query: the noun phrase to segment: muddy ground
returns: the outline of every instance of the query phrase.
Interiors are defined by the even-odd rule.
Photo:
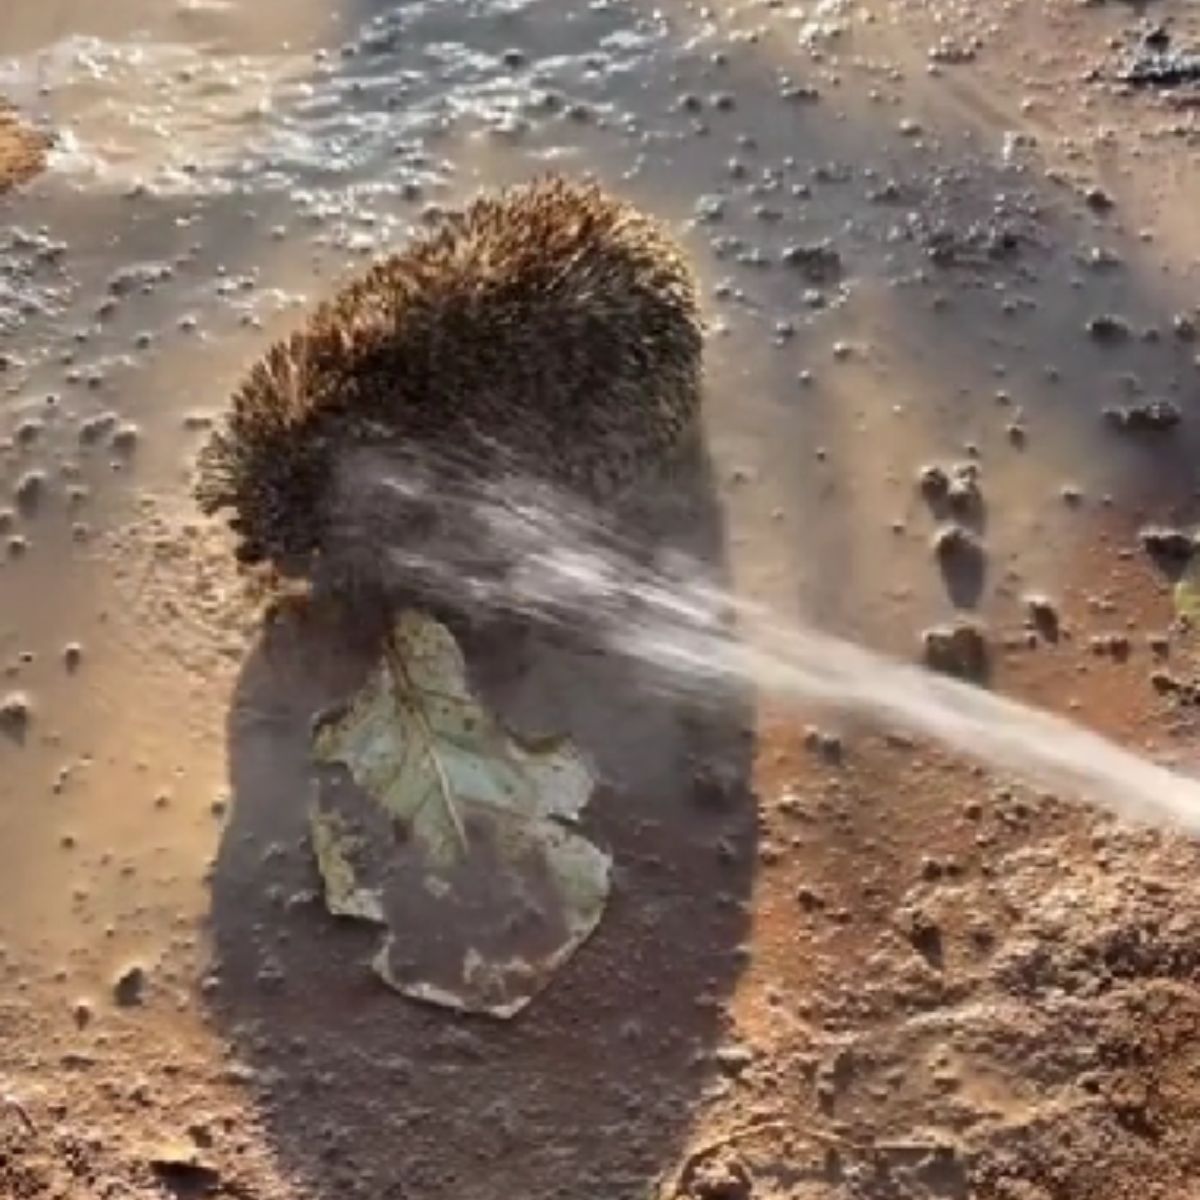
[[[548,1198],[1178,1200],[1200,1175],[1200,853],[1192,840],[1121,824],[1078,797],[985,770],[943,748],[838,712],[798,711],[750,688],[699,711],[665,696],[643,669],[535,638],[528,672],[478,647],[479,686],[513,725],[569,731],[602,768],[588,832],[615,856],[615,895],[597,934],[515,1023],[457,1019],[389,993],[365,967],[374,939],[324,913],[305,835],[308,720],[366,669],[362,647],[327,615],[290,613],[267,626],[236,580],[223,535],[192,513],[186,485],[198,440],[244,368],[330,282],[443,204],[547,166],[590,171],[673,223],[696,257],[710,322],[706,428],[713,471],[664,507],[654,536],[692,552],[739,593],[906,659],[922,659],[928,631],[970,619],[983,633],[985,657],[966,664],[983,685],[1045,706],[1185,770],[1195,764],[1194,635],[1174,614],[1171,586],[1191,551],[1148,555],[1139,531],[1196,520],[1200,21],[1186,0],[685,4],[294,4],[285,18],[247,4],[20,5],[0,37],[0,80],[22,122],[0,121],[0,206],[0,691],[7,695],[0,761],[0,1195],[17,1198],[217,1196],[261,1200]],[[966,529],[967,553],[939,554],[932,541],[945,522]],[[968,483],[947,507],[930,466]]]

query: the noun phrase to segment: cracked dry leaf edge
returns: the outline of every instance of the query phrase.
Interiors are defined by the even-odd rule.
[[[347,853],[348,846],[358,836],[351,833],[341,815],[335,812],[325,812],[314,802],[309,809],[310,835],[314,854],[323,883],[326,906],[333,915],[358,918],[378,924],[386,924],[381,896],[378,891],[360,886],[355,869]]]
[[[569,885],[566,892],[576,903],[566,906],[568,936],[555,952],[534,965],[528,959],[514,958],[490,966],[499,974],[520,972],[537,983],[524,994],[502,1002],[473,1004],[463,997],[467,987],[459,991],[421,980],[405,981],[394,976],[388,966],[396,935],[388,931],[372,960],[372,968],[389,987],[412,999],[462,1012],[510,1019],[522,1011],[551,984],[556,973],[596,931],[605,911],[610,888],[612,858],[584,838],[567,830],[558,822],[550,821],[560,835],[558,863],[573,861],[578,867],[560,877]],[[463,956],[463,975],[466,980],[475,965],[488,961],[469,945]],[[573,913],[578,919],[569,920]]]

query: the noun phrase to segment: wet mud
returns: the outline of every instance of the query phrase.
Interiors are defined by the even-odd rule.
[[[602,767],[588,833],[615,856],[615,894],[597,935],[513,1025],[458,1020],[388,993],[367,967],[373,937],[325,914],[304,834],[311,716],[352,689],[371,660],[359,633],[324,608],[265,615],[235,572],[225,531],[200,520],[187,498],[196,448],[246,367],[349,271],[476,190],[553,169],[588,173],[672,223],[705,282],[707,459],[672,492],[646,496],[638,527],[650,543],[690,549],[718,581],[781,612],[1059,711],[1186,770],[1196,763],[1195,642],[1172,608],[1171,587],[1192,556],[1200,357],[1195,218],[1197,118],[1186,70],[1200,27],[1187,3],[840,4],[442,3],[16,5],[0,34],[0,88],[17,114],[0,125],[0,1192],[17,1197],[597,1197],[773,1200],[1182,1196],[1197,1172],[1195,846],[973,767],[933,747],[834,713],[784,711],[751,691],[697,706],[577,639],[463,629],[482,694],[516,727],[570,733]],[[1174,563],[1147,551],[1146,529],[1180,531]]]

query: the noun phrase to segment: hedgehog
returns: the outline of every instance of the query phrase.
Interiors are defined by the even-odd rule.
[[[444,215],[409,244],[374,265],[313,311],[301,329],[271,347],[245,378],[199,456],[195,496],[205,515],[227,514],[241,564],[312,579],[322,562],[336,561],[345,521],[345,466],[375,451],[433,464],[433,474],[534,478],[602,510],[619,502],[675,457],[696,428],[700,402],[702,331],[696,280],[682,250],[658,221],[592,183],[551,176],[477,197],[464,210]],[[400,544],[409,532],[401,515],[383,535]]]

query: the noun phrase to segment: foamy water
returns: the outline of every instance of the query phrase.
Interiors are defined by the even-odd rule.
[[[1061,793],[1101,805],[1119,817],[1200,833],[1200,781],[1165,768],[1069,720],[964,682],[886,657],[815,628],[787,620],[705,581],[703,567],[675,556],[654,563],[562,496],[533,486],[445,487],[446,471],[385,474],[366,487],[357,471],[353,491],[360,501],[352,519],[371,511],[367,529],[374,545],[387,542],[387,528],[405,528],[400,513],[414,501],[435,506],[442,532],[427,546],[391,545],[384,553],[400,580],[419,583],[472,604],[589,632],[602,646],[652,666],[662,687],[692,692],[750,683],[777,701],[813,704],[859,714],[926,737],[999,770]],[[473,569],[480,545],[486,545],[485,561],[517,564],[502,573]]]
[[[662,43],[661,23],[646,18],[632,28],[599,12],[573,11],[565,15],[561,51],[532,65],[506,55],[504,16],[496,5],[455,0],[440,4],[406,4],[367,19],[340,52],[289,50],[286,38],[277,52],[231,53],[211,45],[163,41],[138,35],[122,40],[68,34],[34,54],[0,60],[0,91],[56,132],[50,166],[58,176],[93,191],[148,190],[159,196],[293,193],[302,208],[319,213],[346,188],[366,186],[383,196],[445,181],[449,167],[429,146],[455,131],[483,132],[503,141],[524,140],[534,124],[585,101],[592,120],[625,120],[613,98],[620,79],[643,68]]]

